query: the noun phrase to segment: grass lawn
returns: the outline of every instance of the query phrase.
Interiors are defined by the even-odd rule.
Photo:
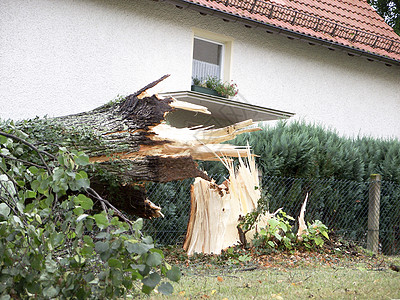
[[[174,284],[174,293],[170,296],[163,296],[152,293],[149,299],[291,299],[400,299],[400,273],[389,268],[391,264],[400,265],[400,257],[374,256],[359,253],[346,255],[306,252],[298,252],[294,253],[282,253],[260,256],[256,259],[247,257],[223,258],[216,256],[201,256],[184,259],[184,255],[174,256],[176,264],[180,264],[183,275],[180,281]]]

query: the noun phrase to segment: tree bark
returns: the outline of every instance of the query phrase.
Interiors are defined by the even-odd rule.
[[[165,182],[195,177],[199,177],[209,180],[208,176],[197,168],[196,160],[215,160],[217,156],[236,156],[245,154],[246,149],[226,144],[218,144],[231,139],[240,133],[261,130],[257,127],[245,128],[254,123],[250,120],[220,129],[198,128],[191,129],[187,128],[178,129],[165,124],[165,116],[176,108],[210,114],[207,108],[200,106],[178,101],[170,97],[161,99],[156,95],[149,96],[145,92],[169,76],[163,76],[135,93],[128,96],[122,101],[107,104],[91,111],[54,119],[67,130],[76,130],[80,132],[90,131],[90,138],[74,140],[70,145],[89,155],[90,161],[116,178],[121,188],[126,190],[122,193],[131,191],[127,186],[139,181]],[[137,210],[136,214],[143,217],[158,216],[160,212],[150,206],[144,190],[140,192],[130,193],[131,197],[130,202]]]

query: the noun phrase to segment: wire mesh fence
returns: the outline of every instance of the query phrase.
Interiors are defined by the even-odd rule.
[[[400,185],[385,181],[375,181],[361,182],[344,180],[289,178],[265,176],[262,179],[263,195],[263,201],[266,201],[271,212],[281,208],[290,215],[296,218],[299,214],[302,204],[307,194],[309,195],[305,219],[310,222],[317,219],[321,221],[338,236],[357,242],[363,247],[367,247],[367,241],[376,236],[372,233],[379,227],[379,250],[388,255],[400,254]],[[166,245],[182,244],[184,240],[190,213],[190,187],[194,180],[189,179],[183,181],[160,184],[152,183],[147,186],[149,199],[161,207],[165,217],[145,221],[144,231],[154,237],[158,243]],[[369,209],[369,202],[371,198],[380,200],[380,209],[368,223]],[[225,178],[213,176],[217,179],[217,184]],[[378,189],[370,188],[377,185]],[[374,224],[378,221],[377,214],[379,219],[379,224]]]

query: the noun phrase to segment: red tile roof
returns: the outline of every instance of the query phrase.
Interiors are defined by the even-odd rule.
[[[297,33],[337,44],[342,45],[400,62],[400,37],[394,31],[376,12],[365,0],[184,0],[184,2],[211,9],[256,22],[274,26]]]

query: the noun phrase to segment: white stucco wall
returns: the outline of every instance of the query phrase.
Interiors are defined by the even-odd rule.
[[[267,107],[296,113],[296,118],[323,124],[347,135],[372,135],[378,137],[400,137],[400,66],[388,67],[378,62],[369,62],[365,58],[351,57],[341,51],[332,51],[318,45],[312,46],[302,41],[288,39],[282,35],[270,34],[255,28],[249,29],[238,23],[227,23],[216,17],[201,15],[193,11],[176,8],[170,4],[148,0],[0,0],[0,118],[11,118],[16,119],[47,115],[56,116],[80,112],[94,108],[114,98],[119,94],[127,95],[168,72],[172,76],[157,87],[158,91],[169,91],[188,90],[191,82],[191,64],[193,28],[203,29],[233,38],[231,78],[238,84],[241,96],[249,102]]]

